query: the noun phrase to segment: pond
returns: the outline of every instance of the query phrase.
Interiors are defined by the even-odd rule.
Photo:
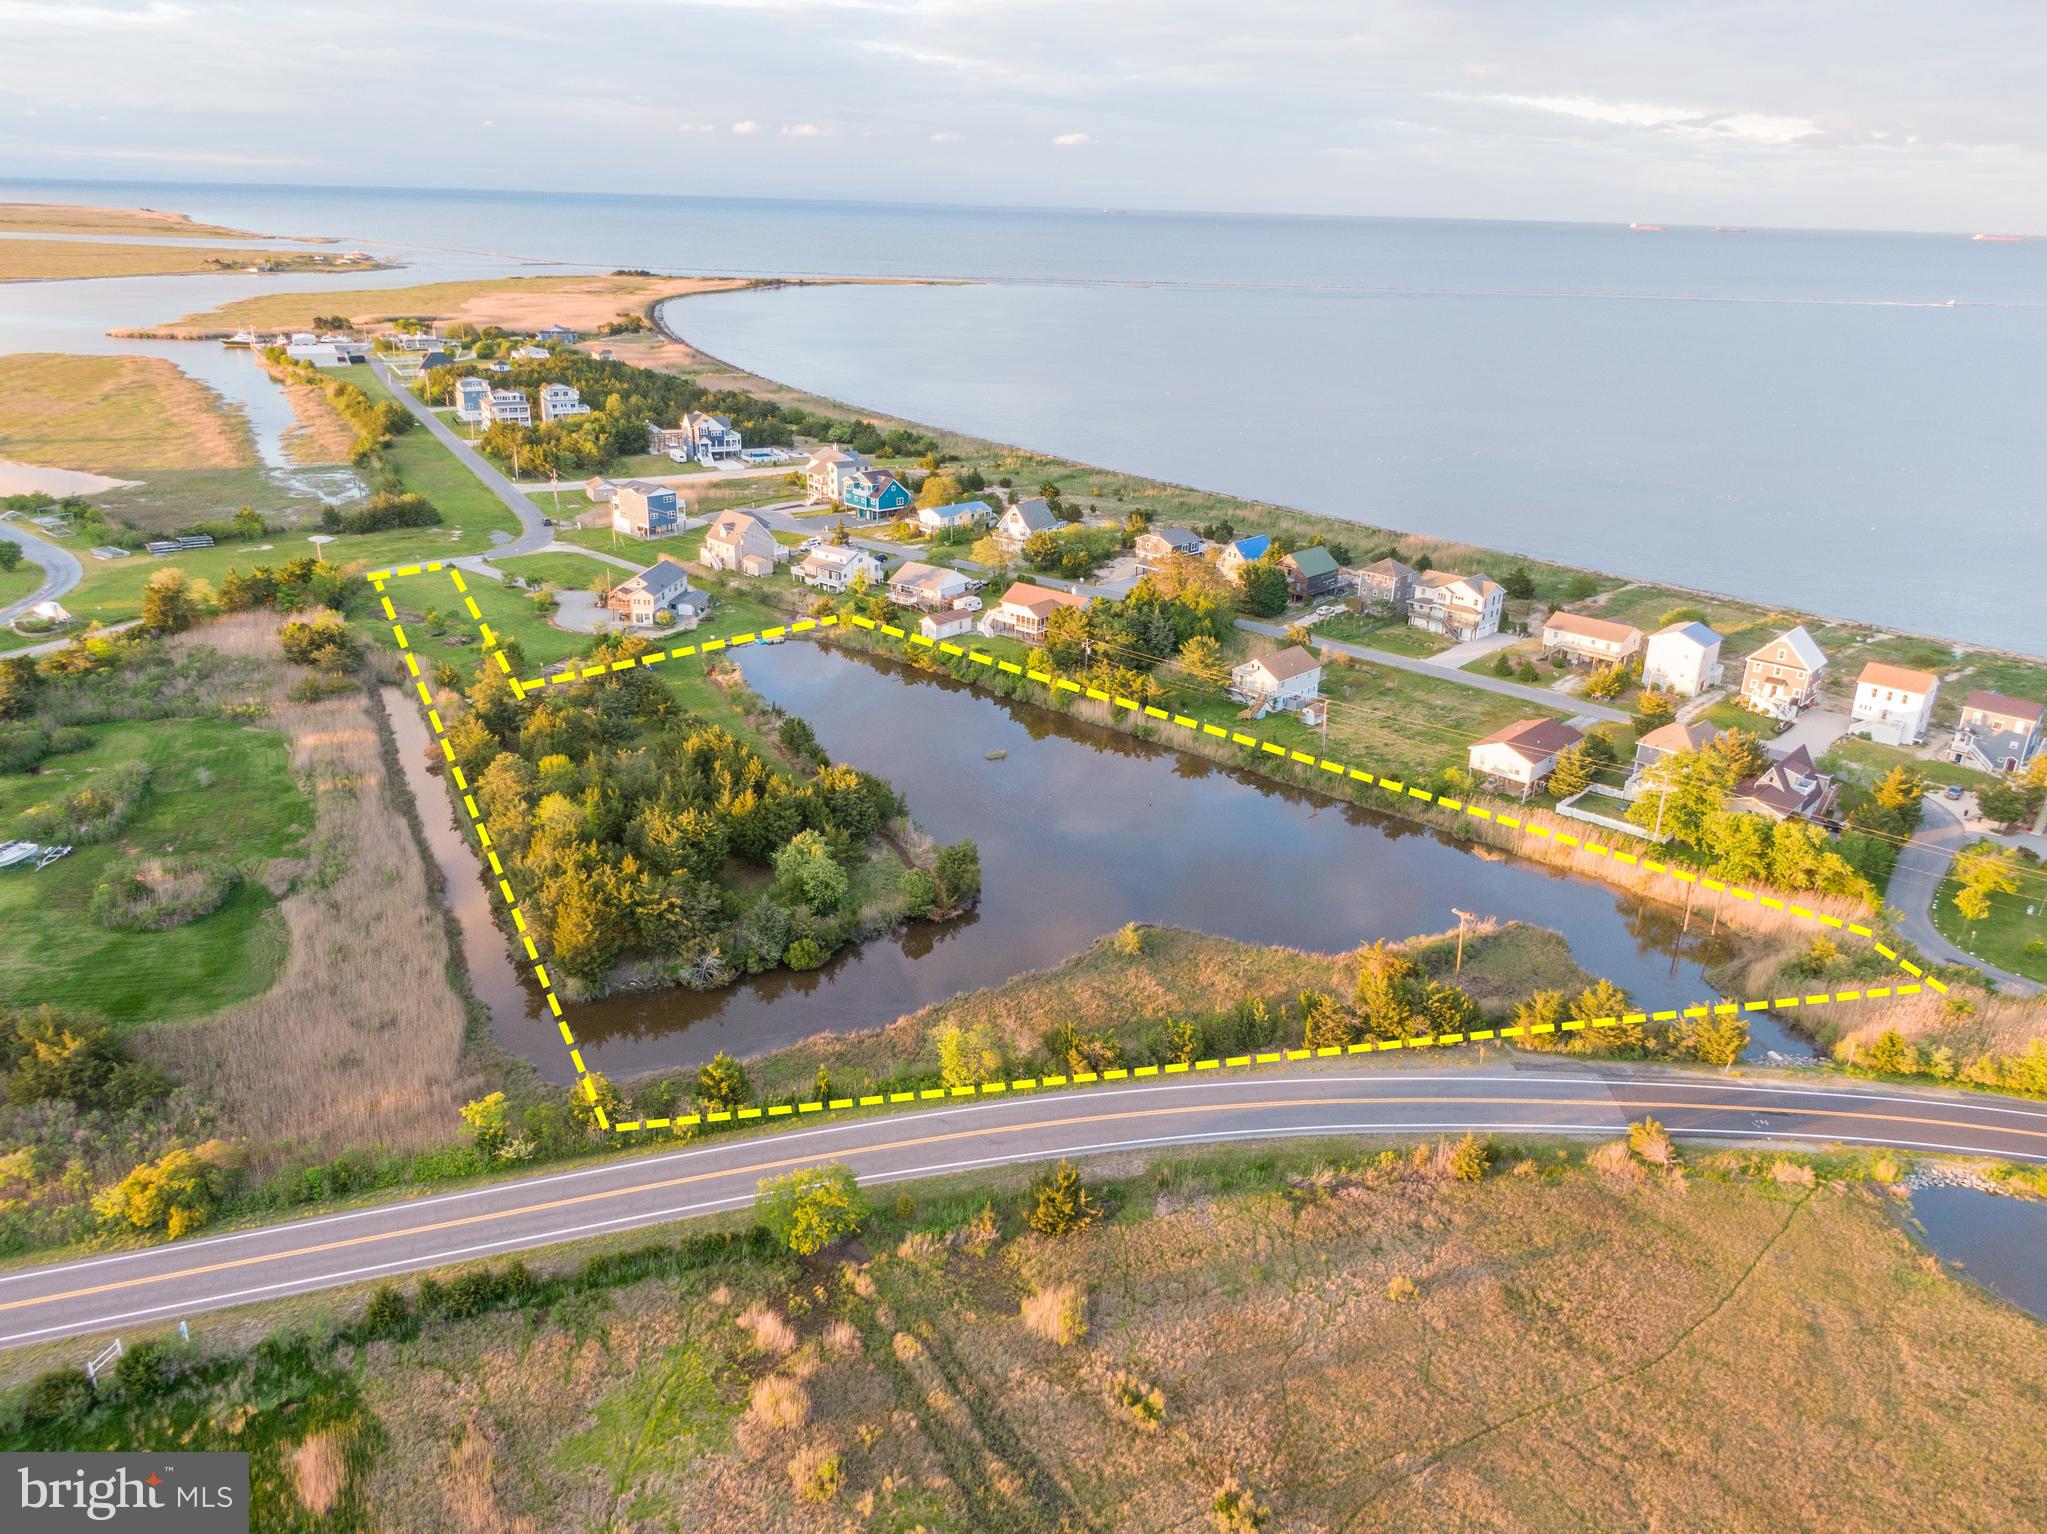
[[[1957,1264],[1978,1283],[2043,1320],[2047,1320],[2047,1202],[2002,1195],[1967,1186],[1938,1184],[1914,1189],[1911,1198],[1912,1214],[1923,1228],[1927,1244],[1942,1257]]]
[[[1681,940],[1677,913],[1598,883],[1466,847],[1413,823],[1295,789],[880,658],[799,642],[743,652],[747,681],[768,700],[809,721],[832,756],[890,778],[925,831],[944,842],[972,836],[981,850],[985,898],[968,919],[868,940],[812,974],[773,973],[708,995],[672,989],[624,994],[573,1006],[571,1020],[589,1065],[619,1078],[697,1064],[721,1050],[756,1055],[822,1032],[876,1029],[926,1004],[1059,963],[1128,921],[1184,926],[1248,941],[1326,951],[1451,929],[1453,908],[1562,930],[1583,968],[1616,981],[1652,1009],[1712,998],[1700,968],[1716,959],[1715,940],[1697,930]],[[401,748],[461,920],[477,985],[500,1042],[558,1080],[568,1079],[558,1031],[514,968],[464,839],[438,810],[443,791],[419,766],[427,741],[414,704],[391,695]],[[1777,1047],[1801,1048],[1789,1035],[1774,1034]]]

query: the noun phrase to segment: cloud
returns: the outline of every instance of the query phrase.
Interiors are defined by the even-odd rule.
[[[730,131],[734,134],[744,135],[752,134],[758,131],[758,124],[752,120],[742,120],[732,124]]]
[[[1085,132],[1068,132],[1055,135],[1051,141],[1055,146],[1064,147],[1074,147],[1094,143],[1093,137]]]
[[[834,136],[838,132],[835,128],[823,126],[809,122],[782,125],[781,131],[783,135],[795,138],[814,138]]]
[[[49,30],[128,29],[138,26],[174,24],[188,20],[193,13],[183,6],[159,3],[135,10],[104,6],[56,3],[45,0],[0,0],[0,24],[29,26]]]
[[[957,132],[948,130],[941,130],[930,135],[930,141],[936,143],[959,142],[964,136]]]
[[[1707,132],[1768,144],[1788,144],[1822,133],[1821,125],[1809,118],[1751,113],[1737,113],[1715,119],[1704,126]]]
[[[70,158],[212,166],[259,166],[270,167],[300,165],[307,163],[298,158],[258,156],[221,152],[191,151],[130,147],[64,146],[44,146],[42,152]]]
[[[1452,95],[1449,99],[1537,111],[1603,126],[1650,129],[1684,135],[1737,140],[1760,145],[1789,145],[1824,133],[1822,125],[1810,117],[1752,112],[1723,112],[1637,101],[1610,100],[1580,95],[1539,96],[1503,95],[1472,97]]]

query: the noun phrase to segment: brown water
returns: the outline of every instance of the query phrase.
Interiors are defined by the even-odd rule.
[[[1676,913],[1600,884],[1495,855],[1481,856],[1415,824],[1293,789],[888,661],[802,642],[744,652],[746,677],[761,695],[809,721],[832,756],[888,777],[905,796],[919,825],[944,842],[971,835],[981,848],[985,898],[969,919],[869,940],[815,973],[773,973],[716,993],[634,992],[572,1007],[570,1019],[590,1065],[618,1077],[699,1063],[723,1048],[741,1056],[788,1045],[819,1032],[878,1028],[926,1004],[1060,962],[1129,920],[1178,925],[1251,941],[1335,952],[1368,940],[1440,932],[1454,925],[1453,908],[1560,929],[1585,969],[1615,980],[1652,1008],[1711,998],[1698,966],[1715,956],[1697,931],[1680,946]],[[438,809],[446,795],[423,768],[428,741],[417,711],[399,693],[391,698],[405,760],[464,935],[474,982],[500,1041],[555,1079],[568,1079],[559,1035],[513,964],[508,942],[495,926],[467,837]]]

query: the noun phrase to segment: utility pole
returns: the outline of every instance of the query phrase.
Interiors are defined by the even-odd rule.
[[[1455,966],[1453,973],[1461,975],[1461,966],[1466,924],[1477,919],[1475,915],[1457,908],[1452,908],[1453,913],[1459,920],[1458,935]]]

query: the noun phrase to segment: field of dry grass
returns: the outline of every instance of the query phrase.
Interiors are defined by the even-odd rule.
[[[219,336],[244,328],[285,329],[309,327],[315,315],[343,314],[360,326],[406,317],[499,326],[524,333],[554,323],[588,331],[627,312],[636,314],[658,298],[747,286],[739,279],[656,278],[591,275],[542,276],[438,282],[398,288],[264,294],[184,316],[151,329],[147,334],[171,339]]]
[[[162,470],[245,467],[258,461],[247,421],[211,390],[182,372],[167,358],[132,356],[86,356],[31,353],[0,357],[0,457],[70,469],[133,474]]]
[[[184,213],[157,210],[84,205],[21,203],[0,203],[0,232],[43,234],[119,235],[207,238],[266,238],[251,232],[197,222]]]
[[[335,1151],[359,1145],[404,1150],[446,1141],[461,1104],[480,1087],[463,1058],[465,1012],[449,981],[451,952],[424,864],[386,769],[381,734],[367,694],[352,693],[317,703],[292,702],[285,694],[297,675],[278,656],[277,615],[247,612],[208,624],[179,641],[275,662],[267,671],[271,726],[287,736],[294,769],[314,801],[316,818],[307,869],[281,905],[290,952],[277,982],[260,996],[199,1023],[156,1029],[146,1046],[169,1070],[222,1100],[230,1124],[262,1151],[287,1144]]]
[[[731,1256],[613,1287],[576,1285],[545,1306],[436,1322],[405,1338],[279,1351],[214,1373],[208,1395],[151,1409],[195,1447],[251,1447],[262,1527],[487,1531],[699,1529],[1001,1531],[1708,1529],[1734,1531],[2038,1528],[2047,1511],[2034,1445],[2047,1427],[2047,1355],[2038,1323],[1941,1271],[1899,1228],[1884,1186],[1813,1175],[1806,1165],[1725,1152],[1673,1170],[1607,1146],[1583,1162],[1552,1149],[1504,1154],[1483,1182],[1452,1181],[1441,1147],[1362,1153],[1355,1146],[1201,1153],[1091,1173],[1110,1218],[1087,1232],[1051,1239],[1024,1228],[1021,1174],[922,1185],[884,1203],[858,1246],[812,1262]],[[1230,1491],[1267,1512],[1261,1523],[1219,1523],[1217,1505]]]
[[[0,283],[12,282],[143,276],[213,274],[284,261],[299,265],[308,264],[273,251],[193,245],[120,244],[58,239],[0,239]]]

